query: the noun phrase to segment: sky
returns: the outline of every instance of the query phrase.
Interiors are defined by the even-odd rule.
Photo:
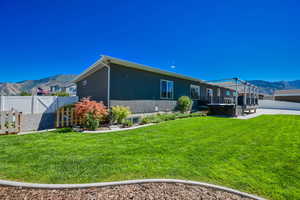
[[[266,80],[271,81],[300,79],[300,1],[282,0],[253,0],[249,1],[233,0],[193,1],[171,0],[156,1],[140,0],[112,0],[108,1],[94,0],[17,0],[0,0],[0,82],[12,82],[44,78],[50,76],[60,74],[79,74],[103,55],[107,55],[183,74],[204,80],[216,80],[226,78],[237,77],[247,80]]]

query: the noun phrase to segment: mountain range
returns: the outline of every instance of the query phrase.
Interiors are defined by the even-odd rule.
[[[8,83],[10,82],[1,83],[0,81],[0,95],[18,95],[22,92],[24,92],[35,93],[38,87],[40,87],[45,89],[49,89],[50,86],[58,85],[59,86],[63,86],[67,84],[71,81],[77,76],[75,75],[57,75],[53,76],[37,80],[27,80],[14,83]]]
[[[274,82],[259,80],[250,80],[252,81],[247,81],[254,85],[258,86],[259,88],[260,93],[271,95],[273,94],[275,90],[281,90],[296,89],[300,89],[300,80],[288,81],[278,81]]]
[[[26,92],[35,93],[38,87],[44,88],[48,88],[51,86],[56,85],[63,86],[67,84],[77,76],[73,74],[69,75],[57,75],[37,80],[27,80],[14,83],[7,83],[9,82],[1,83],[0,81],[0,95],[18,95],[22,92]],[[300,89],[300,80],[290,81],[281,81],[273,82],[261,80],[250,80],[252,81],[247,81],[259,87],[260,93],[271,95],[273,94],[275,90],[292,89]]]

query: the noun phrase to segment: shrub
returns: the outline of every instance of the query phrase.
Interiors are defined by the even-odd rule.
[[[124,128],[125,127],[129,127],[133,126],[133,124],[132,120],[124,120],[122,124]]]
[[[158,116],[162,119],[161,120],[165,121],[174,120],[176,119],[176,115],[174,114],[162,114]]]
[[[63,97],[70,96],[69,93],[65,92],[55,92],[57,93],[53,93],[52,96],[58,96]]]
[[[77,117],[82,119],[84,124],[86,128],[95,129],[100,126],[98,125],[105,119],[108,114],[106,107],[104,106],[102,102],[99,102],[93,101],[88,98],[83,98],[81,101],[75,104],[75,113]]]
[[[143,125],[146,124],[151,123],[150,120],[150,118],[148,117],[143,117],[145,118],[142,118],[141,122],[139,123]]]
[[[28,92],[24,91],[23,90],[20,94],[20,96],[32,96],[32,94]]]
[[[178,108],[180,112],[185,113],[191,110],[192,104],[192,100],[187,96],[181,96],[178,100]]]
[[[117,124],[122,124],[123,121],[130,115],[131,115],[131,111],[130,111],[129,107],[121,106],[113,106],[111,109],[111,116],[113,124],[115,122],[119,123]]]

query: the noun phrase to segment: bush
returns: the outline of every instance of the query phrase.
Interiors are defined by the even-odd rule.
[[[24,91],[23,90],[20,94],[20,96],[32,96],[32,94],[28,92]]]
[[[122,124],[125,119],[130,115],[131,115],[131,111],[130,111],[129,107],[121,106],[113,106],[111,109],[111,118],[113,123],[117,122],[118,124]]]
[[[104,103],[100,102],[93,101],[88,98],[83,98],[81,101],[75,104],[75,113],[77,117],[82,119],[85,127],[91,129],[95,130],[103,120],[107,117],[108,113],[106,107],[102,104]]]
[[[175,120],[176,119],[176,115],[174,114],[158,114],[157,117],[158,117],[162,120],[160,121],[164,121]]]
[[[69,93],[65,92],[55,92],[57,93],[53,93],[52,96],[58,96],[63,97],[70,96]]]
[[[133,126],[133,124],[132,120],[124,120],[122,124],[124,128],[125,127],[129,127]]]
[[[181,113],[185,113],[190,111],[192,106],[192,100],[187,96],[183,96],[179,98],[178,101],[178,108]]]
[[[141,125],[142,123],[142,125],[151,123],[150,118],[149,117],[146,117],[142,118],[142,119],[140,123]]]

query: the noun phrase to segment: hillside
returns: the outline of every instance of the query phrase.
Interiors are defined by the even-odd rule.
[[[0,83],[0,95],[19,95],[22,91],[31,92],[29,93],[35,92],[38,87],[44,88],[48,88],[53,85],[58,85],[62,86],[74,79],[77,75],[58,75],[50,77],[49,77],[37,80],[27,80],[15,83]]]
[[[260,91],[260,93],[269,94],[273,94],[275,90],[279,90],[294,89],[300,89],[300,80],[290,81],[282,81],[272,82],[260,80],[253,80],[251,81],[247,81],[259,87]]]

